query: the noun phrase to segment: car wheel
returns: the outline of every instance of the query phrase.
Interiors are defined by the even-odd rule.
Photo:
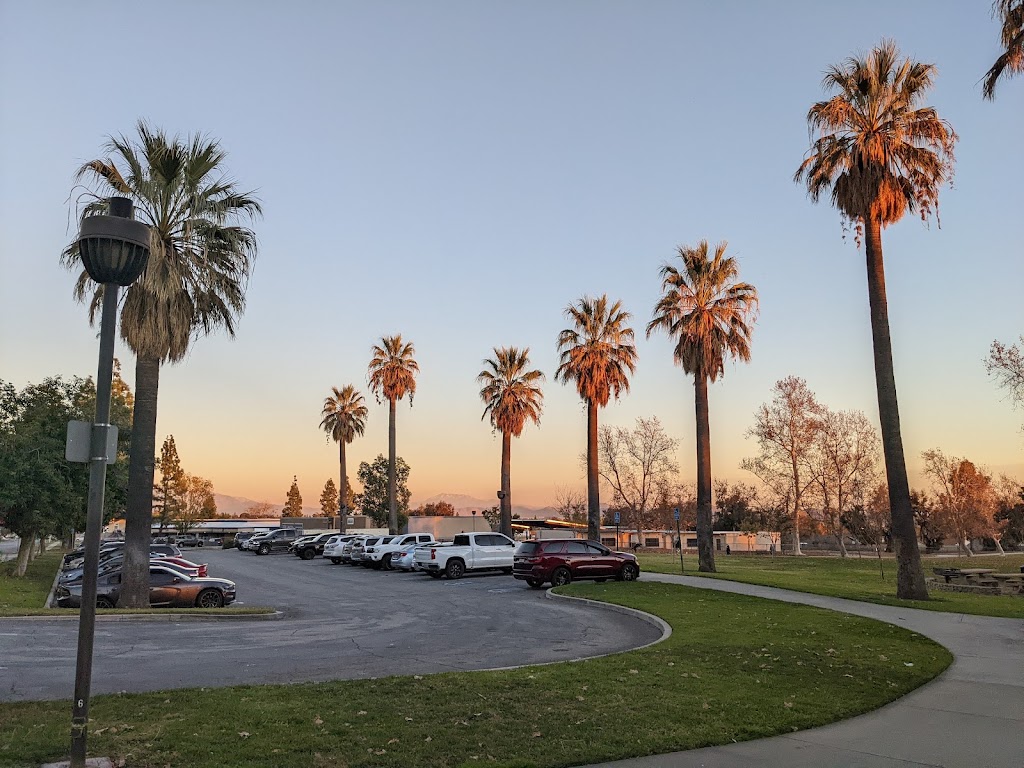
[[[262,555],[266,555],[270,553],[270,545],[267,544],[259,545],[258,554]]]
[[[618,580],[623,581],[633,581],[637,580],[639,573],[638,567],[632,563],[625,563],[622,567],[618,576]]]
[[[224,606],[224,599],[223,595],[219,590],[213,589],[206,589],[199,593],[196,600],[196,606],[202,608],[220,608]]]
[[[445,569],[446,576],[450,579],[459,579],[465,574],[465,565],[461,560],[453,559],[448,562]]]
[[[96,602],[96,607],[102,609],[111,609],[115,607],[114,602],[109,598],[105,596],[98,596]]]
[[[382,563],[383,569],[388,570],[392,570],[393,568],[391,561],[392,561],[392,553],[386,553],[383,558]]]
[[[341,558],[335,557],[331,557],[330,560],[332,563],[336,565],[341,564],[342,561]]]
[[[531,588],[535,589],[539,589],[543,587],[544,582],[539,579],[526,579],[527,583]]]
[[[197,544],[196,546],[201,548],[202,547],[204,546],[204,543],[201,539]]]
[[[553,572],[551,581],[554,587],[570,584],[572,580],[571,574],[568,568],[560,567]]]
[[[432,578],[436,579],[440,579],[443,574],[441,572],[437,571],[427,571],[428,575]]]
[[[514,570],[511,567],[507,568],[502,568],[501,570],[503,574],[508,575],[512,575],[513,571]]]
[[[301,551],[300,556],[301,559],[306,560],[314,559],[316,553],[314,549],[308,548]]]

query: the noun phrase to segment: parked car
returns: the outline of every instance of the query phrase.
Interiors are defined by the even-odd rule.
[[[353,553],[357,544],[360,545],[370,536],[362,535],[358,535],[344,543],[340,551],[340,559],[343,564],[349,565],[354,564],[353,557]]]
[[[303,541],[297,542],[291,547],[291,551],[299,558],[305,560],[309,560],[314,558],[318,555],[323,555],[325,547],[328,541],[332,539],[336,535],[329,533],[306,537]]]
[[[181,551],[177,546],[166,544],[150,544],[150,555],[173,556],[181,556]],[[80,549],[65,555],[62,567],[64,569],[83,567],[84,562],[84,550]],[[101,548],[99,555],[101,561],[106,558],[123,553],[123,543],[112,544]]]
[[[323,556],[336,565],[342,563],[342,552],[345,546],[353,540],[357,536],[354,534],[338,534],[330,537],[324,545]]]
[[[200,547],[204,546],[204,541],[196,535],[182,535],[177,538],[175,543],[180,547]]]
[[[245,543],[255,536],[267,531],[239,531],[234,536],[234,544],[238,550],[243,550]]]
[[[433,535],[429,533],[413,533],[393,536],[386,541],[382,540],[375,544],[364,549],[364,563],[375,569],[390,569],[392,559],[395,553],[408,544],[426,544],[434,541]]]
[[[150,604],[155,607],[195,607],[206,608],[223,607],[236,599],[236,584],[228,580],[211,578],[190,578],[164,566],[150,565]],[[106,573],[97,580],[97,608],[112,608],[116,606],[120,594],[121,574],[119,570]],[[58,607],[77,608],[81,605],[82,583],[58,585],[55,591]]]
[[[393,554],[390,563],[391,570],[407,571],[406,572],[415,570],[414,555],[417,548],[421,546],[429,546],[437,542],[431,542],[427,544],[420,544],[414,543],[405,545],[397,552]]]
[[[391,536],[367,536],[355,540],[352,545],[349,558],[346,562],[355,565],[364,565],[369,566],[368,558],[366,555],[366,548],[374,546],[379,543],[384,543],[384,540],[390,540]]]
[[[208,576],[206,564],[199,565],[180,558],[151,557],[150,565],[161,565],[172,569],[186,576],[193,577],[204,577]],[[99,563],[98,574],[104,574],[112,572],[120,572],[123,567],[123,556],[119,553],[117,556],[103,560]],[[58,580],[59,583],[77,583],[81,581],[84,573],[84,568],[74,568],[61,573]]]
[[[513,575],[516,579],[525,580],[531,588],[541,588],[545,582],[551,582],[553,586],[560,586],[579,579],[591,579],[602,581],[612,578],[623,581],[634,581],[639,577],[640,569],[637,559],[633,554],[614,551],[596,542],[577,539],[548,539],[520,543],[514,554]]]
[[[465,533],[454,536],[452,544],[445,546],[434,546],[418,548],[414,556],[414,563],[433,577],[438,578],[444,575],[451,579],[458,579],[468,571],[500,570],[506,573],[512,573],[515,542],[500,533]]]
[[[286,551],[292,542],[301,536],[301,530],[294,528],[278,528],[268,532],[254,536],[243,545],[244,549],[255,552],[259,555],[264,555],[280,551]]]

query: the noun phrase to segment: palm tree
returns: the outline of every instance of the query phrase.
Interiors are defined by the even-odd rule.
[[[845,221],[852,223],[865,246],[877,394],[894,537],[897,545],[897,596],[906,599],[928,599],[914,526],[901,433],[888,318],[881,235],[882,228],[898,221],[907,212],[918,212],[924,219],[937,212],[939,187],[951,176],[956,135],[948,123],[939,118],[934,108],[918,106],[933,83],[935,66],[899,59],[896,44],[885,40],[864,59],[853,57],[827,71],[822,86],[836,94],[811,106],[807,116],[809,129],[819,135],[795,175],[795,182],[805,181],[811,199],[816,202],[827,189]]]
[[[346,385],[342,390],[332,386],[332,395],[325,399],[322,414],[321,428],[327,433],[328,439],[332,439],[339,444],[340,483],[340,502],[339,507],[340,529],[344,531],[348,508],[348,490],[346,458],[346,445],[352,442],[356,436],[364,434],[368,412],[361,394],[351,385]]]
[[[1024,71],[1024,0],[995,0],[993,4],[993,14],[1002,22],[1001,35],[1001,44],[1005,50],[997,58],[994,64],[986,74],[983,85],[983,96],[988,99],[994,99],[994,92],[997,81],[1005,74],[1009,77]]]
[[[398,525],[396,487],[396,403],[408,393],[411,407],[416,387],[415,376],[419,371],[419,367],[413,356],[416,352],[412,343],[403,343],[401,334],[389,337],[383,337],[380,345],[375,345],[372,349],[373,357],[368,368],[369,384],[379,403],[382,396],[389,402],[389,454],[388,477],[389,523],[391,533],[397,533]]]
[[[182,360],[194,339],[222,328],[233,337],[236,318],[243,312],[246,284],[258,249],[254,232],[238,223],[256,218],[262,210],[250,193],[243,193],[224,173],[225,154],[218,142],[200,135],[183,139],[138,122],[138,138],[110,137],[104,148],[109,157],[85,163],[76,174],[76,182],[86,182],[91,191],[81,213],[83,217],[106,212],[110,195],[132,198],[137,216],[151,227],[150,257],[146,271],[124,294],[120,320],[121,336],[136,355],[136,390],[127,500],[124,578],[119,606],[149,607],[148,573],[159,378],[161,365]],[[90,320],[94,320],[102,300],[102,289],[82,269],[74,290],[78,301],[90,297]],[[70,269],[82,267],[74,243],[64,250],[61,261]]]
[[[528,348],[521,350],[515,347],[494,348],[495,357],[484,360],[485,369],[476,377],[481,386],[480,395],[485,405],[482,419],[489,416],[492,427],[502,433],[500,520],[500,531],[507,536],[512,537],[512,525],[510,481],[510,462],[511,438],[520,436],[528,418],[538,425],[542,408],[543,392],[537,384],[545,378],[540,370],[527,370],[529,365]]]
[[[703,240],[695,247],[678,247],[677,253],[682,263],[682,269],[666,264],[661,268],[662,294],[654,309],[653,318],[647,327],[647,338],[656,329],[664,330],[675,342],[674,358],[687,374],[694,376],[696,423],[697,468],[697,503],[696,528],[700,572],[715,572],[712,525],[711,459],[708,402],[708,381],[715,382],[723,373],[726,355],[749,362],[751,326],[756,316],[758,301],[757,291],[751,284],[737,282],[738,266],[734,258],[726,256],[727,243],[719,243],[711,257],[707,240]]]
[[[578,393],[587,405],[588,429],[587,449],[588,503],[588,538],[600,542],[600,506],[598,476],[598,442],[597,409],[606,406],[613,393],[617,400],[621,392],[629,390],[628,376],[635,370],[637,354],[633,341],[634,331],[626,324],[632,315],[623,309],[619,300],[610,305],[606,294],[598,298],[582,297],[577,304],[569,305],[565,311],[566,317],[573,321],[574,327],[560,331],[558,338],[560,361],[555,378],[564,383],[575,382]]]

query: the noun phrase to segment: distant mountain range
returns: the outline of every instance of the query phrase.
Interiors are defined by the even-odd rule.
[[[414,507],[429,503],[447,502],[455,508],[456,514],[469,516],[474,509],[478,512],[499,504],[497,498],[487,501],[466,494],[442,493],[411,503]],[[247,498],[214,493],[218,514],[227,515],[234,517],[244,517],[249,508],[262,502]],[[551,506],[537,507],[514,505],[511,511],[525,519],[543,518],[557,516],[557,511]],[[310,517],[319,516],[321,512],[320,508],[303,506],[303,515]],[[270,504],[271,508],[278,514],[283,508],[284,504]]]

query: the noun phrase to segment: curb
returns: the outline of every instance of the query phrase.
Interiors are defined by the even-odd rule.
[[[549,599],[580,602],[604,609],[638,618],[653,626],[662,632],[661,637],[649,643],[629,649],[630,652],[653,646],[666,640],[672,635],[672,629],[669,624],[656,615],[621,605],[585,598],[559,594],[552,591],[553,587],[545,591],[545,597]],[[626,651],[597,655],[584,658],[601,658],[605,656],[615,655]]]
[[[59,566],[58,564],[52,584],[43,608],[54,608],[55,590],[58,583],[61,572],[60,564]]]

